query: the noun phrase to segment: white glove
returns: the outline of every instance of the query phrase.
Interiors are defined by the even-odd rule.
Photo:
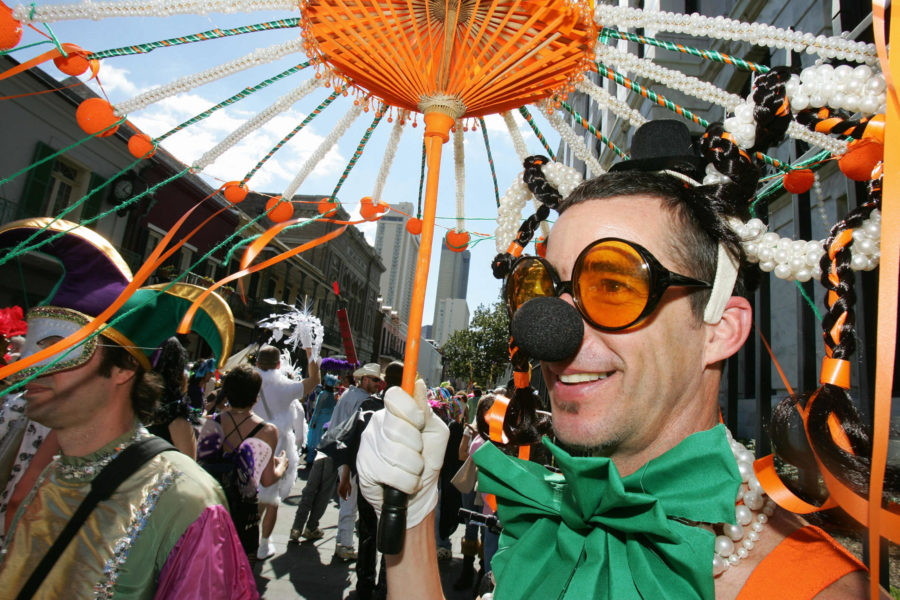
[[[425,399],[425,383],[418,379],[415,388],[415,398],[398,386],[388,389],[385,395],[385,409],[375,413],[363,433],[357,460],[357,467],[360,491],[380,517],[383,499],[382,485],[388,485],[408,494],[407,517],[407,528],[412,528],[423,520],[435,507],[438,499],[437,483],[449,435],[448,427],[432,412]]]

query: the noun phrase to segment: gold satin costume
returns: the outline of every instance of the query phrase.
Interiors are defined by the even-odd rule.
[[[109,499],[97,505],[50,572],[36,595],[35,599],[96,598],[141,599],[154,597],[156,581],[171,551],[187,528],[210,506],[225,505],[224,495],[215,481],[190,458],[178,452],[169,451],[157,455],[122,483]],[[143,428],[130,431],[94,453],[84,457],[58,457],[46,468],[14,517],[5,545],[0,552],[0,588],[4,597],[14,598],[88,492],[92,481],[102,467],[134,439],[149,435]]]

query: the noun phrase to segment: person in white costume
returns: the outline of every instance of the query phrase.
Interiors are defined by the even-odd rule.
[[[260,560],[272,556],[275,550],[269,538],[276,522],[278,507],[281,501],[289,495],[292,487],[296,480],[299,456],[296,445],[295,422],[302,407],[294,400],[303,398],[313,390],[320,381],[319,365],[316,361],[310,360],[311,348],[305,348],[307,356],[309,376],[301,381],[291,380],[280,371],[281,358],[279,349],[266,345],[261,348],[257,356],[257,367],[262,377],[262,385],[259,401],[255,408],[258,415],[278,428],[279,432],[276,454],[285,451],[288,458],[288,467],[281,479],[273,485],[260,487],[259,496],[261,527],[261,539],[257,556]]]

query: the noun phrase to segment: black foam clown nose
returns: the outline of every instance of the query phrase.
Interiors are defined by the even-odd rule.
[[[565,360],[575,355],[581,344],[584,332],[584,323],[577,309],[559,298],[553,297],[536,297],[524,303],[514,314],[510,326],[512,336],[519,348],[529,357],[552,362]]]

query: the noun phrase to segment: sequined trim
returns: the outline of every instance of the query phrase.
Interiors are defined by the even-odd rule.
[[[138,440],[149,436],[149,432],[145,428],[139,427],[129,439],[111,449],[110,452],[89,463],[73,465],[66,464],[57,457],[55,464],[56,475],[62,480],[68,482],[83,482],[91,480],[123,450]]]
[[[103,568],[104,578],[94,586],[94,598],[105,599],[112,597],[114,588],[122,566],[127,560],[129,552],[145,527],[151,514],[155,508],[161,494],[173,484],[183,473],[177,470],[173,470],[167,474],[151,489],[130,523],[124,536],[119,539],[114,545],[113,556],[105,563]]]

